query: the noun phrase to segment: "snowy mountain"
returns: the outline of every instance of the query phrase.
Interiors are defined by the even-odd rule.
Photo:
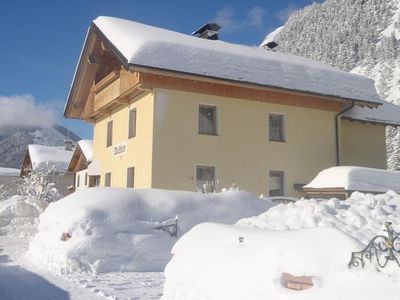
[[[336,0],[327,0],[323,3],[315,3],[293,13],[285,25],[268,35],[261,46],[273,40],[279,44],[275,51],[311,58],[335,66],[344,70],[364,75],[374,79],[378,92],[382,98],[396,104],[400,104],[400,0],[354,0],[350,1]],[[387,134],[388,167],[394,169],[400,169],[400,131],[389,127]]]
[[[28,144],[36,144],[52,146],[62,146],[68,134],[68,129],[58,125],[48,128],[32,127],[10,126],[4,126],[0,127],[0,167],[20,168],[26,148]],[[69,132],[69,136],[72,140],[77,141],[81,138],[71,132]]]

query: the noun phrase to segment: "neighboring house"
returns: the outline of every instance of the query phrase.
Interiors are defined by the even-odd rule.
[[[0,189],[6,190],[9,194],[13,195],[17,192],[17,188],[16,181],[18,180],[20,173],[20,169],[10,168],[0,167]],[[0,193],[1,195],[1,190]]]
[[[28,145],[24,157],[23,162],[20,173],[20,177],[24,176],[31,172],[35,170],[46,169],[54,166],[56,173],[60,175],[56,183],[55,187],[57,188],[61,195],[65,195],[69,194],[69,187],[74,185],[73,177],[73,173],[68,172],[67,168],[72,156],[73,152],[71,148],[61,147],[56,147],[40,145]]]
[[[93,140],[80,140],[75,148],[67,169],[69,172],[74,173],[74,186],[76,190],[89,187],[98,186],[99,182],[100,176],[96,174],[95,176],[89,175],[90,171],[88,168],[92,162],[93,158]]]
[[[252,192],[274,196],[283,195],[297,196],[296,190],[308,182],[321,170],[341,163],[367,165],[385,169],[385,144],[384,125],[377,131],[373,125],[356,122],[343,121],[339,114],[347,112],[351,106],[373,110],[382,104],[372,80],[307,59],[251,47],[198,38],[125,20],[108,17],[99,17],[91,24],[78,64],[64,112],[64,117],[84,120],[94,125],[93,162],[98,168],[101,186],[175,189],[180,190],[212,190],[235,185]],[[361,140],[359,147],[349,146],[347,137],[365,130],[370,140],[380,145],[372,149],[369,141]],[[369,157],[378,157],[371,163]],[[358,119],[345,115],[353,121]]]
[[[312,197],[329,198],[335,197],[343,200],[348,198],[352,192],[358,191],[363,193],[382,194],[391,190],[398,193],[400,192],[400,172],[387,170],[359,167],[340,166],[338,167],[331,167],[320,172],[310,183],[303,187],[305,196],[312,198]]]

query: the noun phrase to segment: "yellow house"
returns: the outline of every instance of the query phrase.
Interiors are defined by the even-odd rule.
[[[371,80],[307,59],[219,41],[199,38],[112,17],[99,17],[90,25],[64,112],[64,117],[86,120],[94,125],[93,148],[93,162],[97,164],[101,186],[174,189],[179,190],[214,190],[235,185],[252,192],[269,195],[297,195],[296,189],[309,181],[321,170],[342,163],[386,168],[384,126],[351,116],[349,112],[357,108],[371,110],[382,104]],[[373,147],[364,147],[369,138],[377,142]]]

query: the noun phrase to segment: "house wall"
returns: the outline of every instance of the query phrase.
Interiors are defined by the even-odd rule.
[[[386,146],[385,127],[381,125],[376,125],[367,123],[353,122],[346,120],[342,120],[341,125],[341,165],[351,165],[385,169],[387,168],[386,159]]]
[[[75,174],[75,190],[78,190],[86,188],[89,186],[89,177],[87,174],[89,170],[85,169],[84,170],[78,171]],[[85,178],[87,176],[87,180],[85,185]]]
[[[154,96],[151,92],[144,96],[138,97],[132,100],[129,105],[117,110],[112,111],[110,115],[99,120],[94,124],[93,154],[94,160],[99,161],[101,174],[100,185],[104,187],[105,181],[105,173],[111,172],[111,186],[116,187],[126,187],[127,181],[127,167],[135,167],[135,187],[142,188],[149,188],[152,184],[152,154],[153,132],[153,122]],[[136,137],[128,139],[129,110],[135,108],[137,108]],[[107,129],[107,122],[113,120],[113,142],[111,147],[106,147]],[[125,153],[115,156],[113,153],[114,146],[125,142],[127,149]]]
[[[178,91],[155,89],[155,97],[152,187],[169,189],[196,190],[196,165],[215,165],[220,188],[236,185],[246,190],[259,194],[268,194],[268,170],[285,170],[286,195],[293,196],[298,195],[292,185],[296,183],[308,183],[321,170],[335,165],[335,112],[237,99]],[[199,104],[217,105],[218,109],[219,136],[198,135],[198,110]],[[286,117],[287,142],[268,142],[267,122],[269,113],[284,113]]]
[[[19,178],[19,176],[0,176],[0,188],[2,185],[4,189],[5,189],[12,195],[17,193],[18,188],[16,184],[16,182]]]

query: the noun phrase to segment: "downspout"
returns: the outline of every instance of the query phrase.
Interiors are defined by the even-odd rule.
[[[340,159],[339,134],[339,119],[342,114],[348,111],[354,107],[354,101],[352,101],[350,106],[344,109],[335,115],[335,129],[336,147],[336,165],[339,166],[340,164]]]

